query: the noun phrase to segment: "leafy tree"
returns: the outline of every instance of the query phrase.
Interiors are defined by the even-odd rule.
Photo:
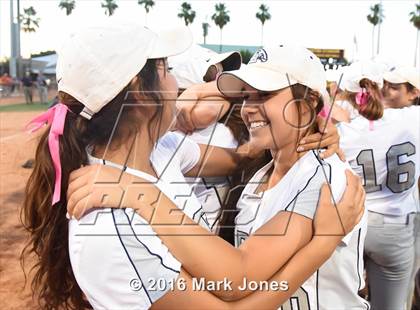
[[[105,14],[109,16],[112,16],[117,8],[118,8],[118,5],[117,5],[115,0],[104,0],[103,4],[102,2],[101,4],[102,8],[105,8]]]
[[[227,9],[224,3],[220,3],[215,5],[215,12],[212,16],[212,19],[216,25],[220,28],[220,45],[219,50],[221,53],[222,49],[222,38],[223,40],[222,34],[223,28],[226,24],[230,22],[230,18],[229,13],[230,13]]]
[[[261,29],[261,46],[263,46],[264,32],[264,28],[265,22],[271,19],[271,15],[269,12],[269,7],[263,4],[261,4],[259,8],[259,10],[256,14],[256,18],[259,20],[260,20],[262,26]]]
[[[189,3],[185,2],[183,2],[181,6],[181,12],[177,14],[179,18],[184,19],[185,25],[187,26],[190,24],[192,24],[196,16],[196,12],[194,11]]]
[[[67,12],[66,13],[67,16],[71,14],[75,7],[75,0],[61,0],[59,4],[59,8],[62,9],[63,9]]]

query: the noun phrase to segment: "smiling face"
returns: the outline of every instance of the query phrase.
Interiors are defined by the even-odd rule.
[[[259,148],[277,151],[286,147],[295,147],[299,138],[308,133],[314,120],[314,113],[313,107],[309,107],[307,101],[294,99],[292,92],[292,88],[288,87],[276,92],[266,93],[261,92],[254,89],[247,85],[245,89],[246,96],[241,113],[242,117],[250,132],[250,142]],[[296,96],[303,99],[303,96]]]

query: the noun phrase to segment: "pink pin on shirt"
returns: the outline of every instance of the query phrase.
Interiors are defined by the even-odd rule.
[[[61,103],[58,103],[53,107],[47,110],[47,111],[36,117],[26,126],[27,130],[32,124],[33,126],[29,130],[31,133],[40,129],[43,125],[47,124],[51,125],[51,126],[48,138],[48,142],[50,154],[52,159],[55,171],[55,181],[53,197],[52,201],[52,205],[60,201],[61,195],[61,183],[62,173],[59,149],[59,136],[63,134],[65,121],[67,113],[69,110],[67,106]]]

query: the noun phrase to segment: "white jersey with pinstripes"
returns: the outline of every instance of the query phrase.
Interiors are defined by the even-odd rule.
[[[69,251],[72,268],[77,282],[94,309],[148,309],[157,300],[170,290],[172,282],[176,280],[180,272],[181,264],[156,235],[146,221],[131,209],[101,209],[94,210],[83,217],[80,221],[70,220],[69,225]],[[192,194],[190,186],[186,183],[183,175],[194,167],[199,160],[200,152],[198,145],[189,139],[173,133],[167,133],[158,142],[151,155],[151,161],[158,177],[156,178],[140,171],[124,167],[89,156],[90,164],[100,163],[117,167],[123,169],[128,173],[137,176],[153,183],[187,215],[207,229],[209,229],[200,204],[196,197]]]
[[[344,192],[346,184],[345,169],[350,169],[349,165],[340,161],[336,155],[322,161],[315,152],[311,151],[298,160],[281,180],[272,188],[264,192],[256,193],[259,184],[265,181],[268,173],[273,165],[273,161],[257,172],[245,188],[238,203],[239,214],[235,220],[236,244],[237,246],[278,213],[282,211],[289,211],[313,219],[318,202],[320,190],[323,183],[329,181],[334,199],[337,203]],[[336,249],[333,254],[293,295],[289,300],[279,308],[283,310],[348,309],[369,309],[368,303],[358,295],[358,291],[364,287],[363,272],[363,249],[367,226],[367,211],[363,218],[349,234],[344,237],[342,242]]]
[[[343,150],[353,169],[363,180],[366,193],[366,206],[369,211],[392,216],[402,216],[419,211],[419,201],[414,193],[418,190],[417,185],[420,174],[420,106],[412,106],[400,109],[386,109],[382,118],[372,122],[361,116],[357,117],[349,123],[340,123],[338,126],[341,138],[340,145]]]

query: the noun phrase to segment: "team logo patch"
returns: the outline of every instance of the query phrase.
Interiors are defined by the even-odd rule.
[[[268,57],[267,53],[265,49],[261,49],[257,51],[250,60],[248,64],[250,64],[260,62],[267,62],[268,58]]]

